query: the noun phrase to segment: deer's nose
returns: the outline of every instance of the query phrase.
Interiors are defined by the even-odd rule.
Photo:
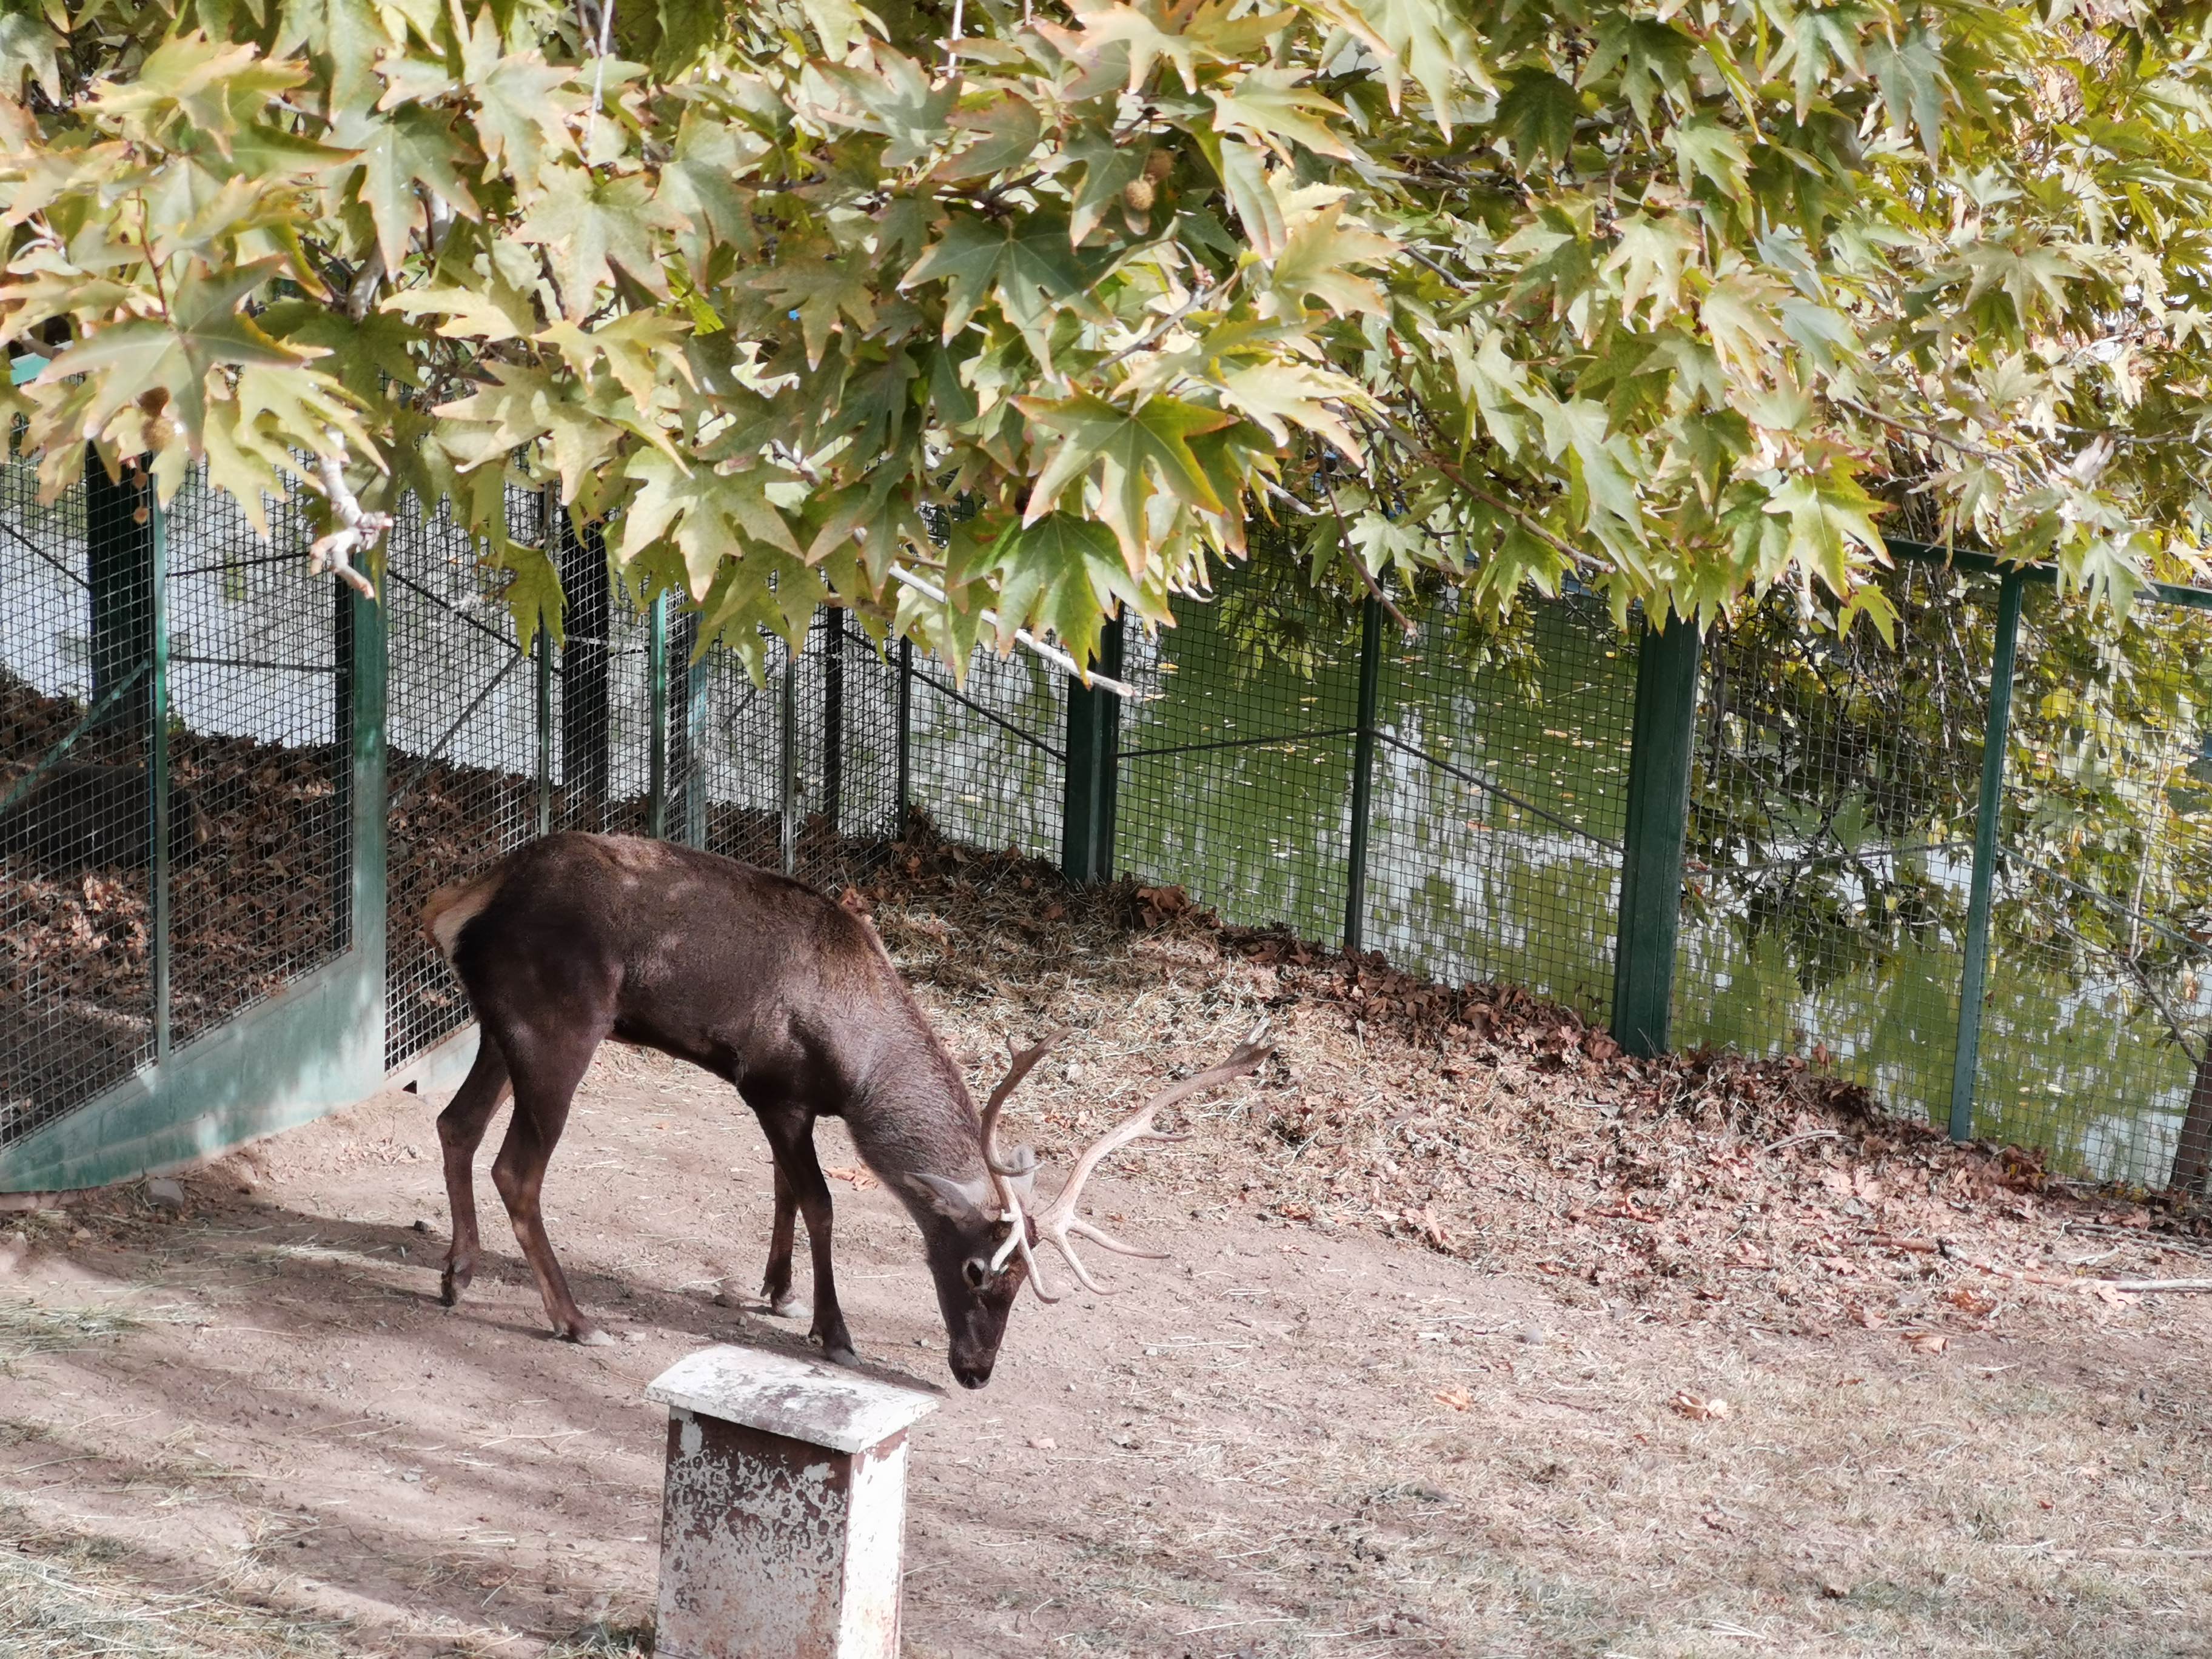
[[[948,1363],[956,1378],[965,1389],[979,1389],[987,1384],[992,1374],[993,1362],[988,1359],[979,1363],[952,1359]]]

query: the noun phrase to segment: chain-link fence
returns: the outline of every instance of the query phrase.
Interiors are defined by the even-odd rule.
[[[538,834],[562,827],[665,836],[836,888],[862,879],[909,829],[1185,891],[1231,922],[1370,952],[1437,979],[1519,983],[1601,1018],[1656,997],[1675,1042],[1799,1054],[1868,1082],[1893,1109],[2047,1149],[2057,1167],[2152,1183],[2201,1181],[2212,1153],[2212,620],[2191,594],[2154,589],[2117,624],[2033,580],[1908,556],[1887,580],[1899,638],[1822,629],[1778,596],[1688,653],[1576,592],[1487,622],[1449,592],[1342,599],[1268,567],[1242,569],[1158,635],[1115,629],[1109,649],[1133,701],[1082,688],[1030,652],[981,656],[963,675],[824,609],[795,651],[767,639],[757,678],[668,603],[636,604],[599,545],[534,489],[510,493],[510,534],[554,550],[567,600],[565,640],[525,650],[478,548],[443,515],[404,514],[391,539],[381,610],[367,613],[301,573],[307,525],[273,506],[268,540],[194,481],[157,513],[137,480],[94,475],[43,507],[27,467],[10,463],[0,492],[0,1150],[216,1033],[348,952],[356,894],[380,896],[384,1063],[398,1069],[468,1024],[465,998],[417,930],[430,891]],[[382,732],[384,848],[356,846],[362,720]],[[363,614],[385,629],[388,684],[373,698],[356,684]],[[1632,877],[1662,890],[1656,929],[1628,896]]]

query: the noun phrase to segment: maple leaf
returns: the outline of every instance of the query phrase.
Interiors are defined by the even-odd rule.
[[[390,117],[367,116],[338,129],[348,144],[360,151],[359,198],[375,224],[378,243],[388,270],[398,270],[406,256],[410,235],[428,210],[416,192],[417,183],[441,196],[467,217],[477,217],[480,210],[455,165],[464,158],[463,147],[448,120],[419,106],[410,106]]]
[[[1020,220],[996,222],[965,214],[954,214],[939,240],[925,252],[897,284],[902,291],[934,280],[945,283],[945,313],[940,337],[950,343],[988,297],[995,295],[1008,319],[1027,332],[1038,330],[1052,304],[1065,301],[1093,316],[1097,309],[1085,295],[1105,262],[1073,248],[1067,222],[1050,213],[1038,213]]]
[[[194,270],[182,280],[166,319],[137,318],[105,327],[61,352],[31,384],[35,386],[54,386],[77,375],[86,375],[89,396],[81,415],[80,441],[95,439],[121,407],[159,392],[195,447],[205,419],[207,374],[219,366],[262,364],[292,367],[307,363],[311,355],[275,341],[242,312],[243,302],[283,268],[283,260],[270,258],[209,276]]]
[[[948,183],[978,179],[1027,165],[1042,134],[1042,117],[1035,102],[1012,93],[1003,93],[977,108],[961,111],[951,118],[952,130],[976,133],[975,140],[939,164],[933,176]]]
[[[1304,84],[1305,70],[1271,66],[1245,72],[1227,89],[1209,92],[1215,108],[1213,128],[1220,133],[1240,132],[1277,151],[1287,161],[1292,160],[1290,143],[1300,144],[1319,155],[1350,161],[1354,152],[1331,127],[1344,114],[1340,106]]]
[[[1623,316],[1632,316],[1648,299],[1651,304],[1647,322],[1656,325],[1681,308],[1683,274],[1702,253],[1703,242],[1696,225],[1686,218],[1653,218],[1637,213],[1621,220],[1615,246],[1601,270],[1624,273],[1620,303]]]
[[[798,556],[800,550],[782,514],[765,493],[775,476],[763,467],[728,471],[707,464],[688,467],[657,451],[643,451],[630,458],[624,473],[641,486],[621,514],[617,555],[626,563],[665,537],[680,554],[694,598],[704,599],[724,559],[758,545]]]
[[[1394,240],[1343,223],[1344,203],[1331,203],[1290,229],[1267,277],[1267,292],[1294,316],[1300,313],[1307,298],[1317,299],[1338,315],[1384,312],[1388,303],[1376,282],[1352,272],[1349,266],[1394,263],[1402,251]]]
[[[267,58],[252,44],[216,41],[195,29],[161,42],[128,81],[101,80],[91,88],[91,106],[99,113],[150,138],[180,119],[200,130],[227,156],[234,134],[258,117],[264,100],[302,84],[309,76],[306,65]]]
[[[471,94],[473,124],[485,158],[484,179],[506,173],[526,186],[538,182],[548,157],[574,154],[575,142],[568,120],[588,106],[587,94],[573,84],[572,70],[548,64],[537,51],[506,52],[490,9],[485,9],[461,42],[461,78]]]
[[[558,284],[562,311],[573,320],[580,320],[596,308],[599,286],[612,282],[611,266],[617,266],[649,292],[664,298],[667,292],[655,251],[655,234],[680,227],[682,218],[653,197],[645,180],[634,175],[604,179],[573,166],[548,168],[544,190],[514,234],[519,241],[544,246]]]
[[[1331,404],[1371,409],[1374,400],[1361,386],[1344,375],[1306,364],[1278,361],[1224,370],[1219,379],[1227,404],[1264,427],[1278,445],[1287,444],[1293,424],[1327,440],[1356,464],[1364,459],[1361,447]]]
[[[1158,396],[1131,410],[1086,392],[1062,400],[1022,398],[1016,404],[1030,420],[1063,436],[1030,492],[1024,523],[1034,524],[1053,511],[1065,489],[1096,467],[1099,472],[1100,519],[1114,531],[1133,574],[1140,571],[1152,543],[1146,513],[1156,481],[1182,503],[1217,514],[1227,514],[1224,492],[1190,448],[1190,438],[1233,425],[1235,416],[1177,399]]]
[[[1581,98],[1574,88],[1547,70],[1530,68],[1514,70],[1497,107],[1496,125],[1510,143],[1518,167],[1526,173],[1540,162],[1555,167],[1566,159],[1582,111]]]
[[[809,368],[819,367],[824,346],[841,314],[865,333],[876,325],[867,256],[858,250],[836,258],[808,256],[787,259],[754,273],[750,281],[779,311],[789,312],[799,322]]]
[[[1051,632],[1079,661],[1089,661],[1096,653],[1103,617],[1125,605],[1134,611],[1142,607],[1143,593],[1126,565],[1115,537],[1106,527],[1065,512],[1054,511],[1031,520],[1007,526],[988,552],[991,568],[1003,574],[996,605],[1001,651],[1012,648],[1016,628]]]

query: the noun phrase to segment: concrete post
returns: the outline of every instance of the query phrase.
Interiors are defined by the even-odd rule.
[[[899,1650],[907,1429],[937,1406],[929,1395],[889,1386],[823,1364],[720,1346],[686,1357],[648,1385],[647,1399],[670,1407],[656,1644],[660,1659],[895,1659]]]

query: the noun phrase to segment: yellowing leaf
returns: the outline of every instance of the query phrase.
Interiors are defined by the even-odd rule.
[[[1224,496],[1189,447],[1191,437],[1231,426],[1234,416],[1170,398],[1154,398],[1132,410],[1089,393],[1080,392],[1065,400],[1021,398],[1017,404],[1031,420],[1063,437],[1031,489],[1024,523],[1035,524],[1054,508],[1064,489],[1096,467],[1099,472],[1100,519],[1114,530],[1132,573],[1139,571],[1152,544],[1146,508],[1156,486],[1163,486],[1181,502],[1219,515],[1229,511]]]
[[[570,166],[549,170],[544,191],[514,234],[522,242],[544,245],[556,276],[564,314],[579,321],[598,307],[599,287],[612,282],[611,266],[617,266],[649,292],[665,298],[667,291],[654,246],[654,233],[679,227],[680,218],[650,195],[646,182],[636,175],[604,179]]]
[[[625,473],[641,486],[621,516],[617,556],[625,563],[637,557],[655,542],[666,538],[680,553],[694,598],[705,599],[718,568],[727,556],[742,557],[748,545],[761,544],[798,558],[800,550],[781,513],[765,494],[775,476],[763,468],[727,472],[703,463],[686,469],[672,458],[654,450],[633,455]]]

